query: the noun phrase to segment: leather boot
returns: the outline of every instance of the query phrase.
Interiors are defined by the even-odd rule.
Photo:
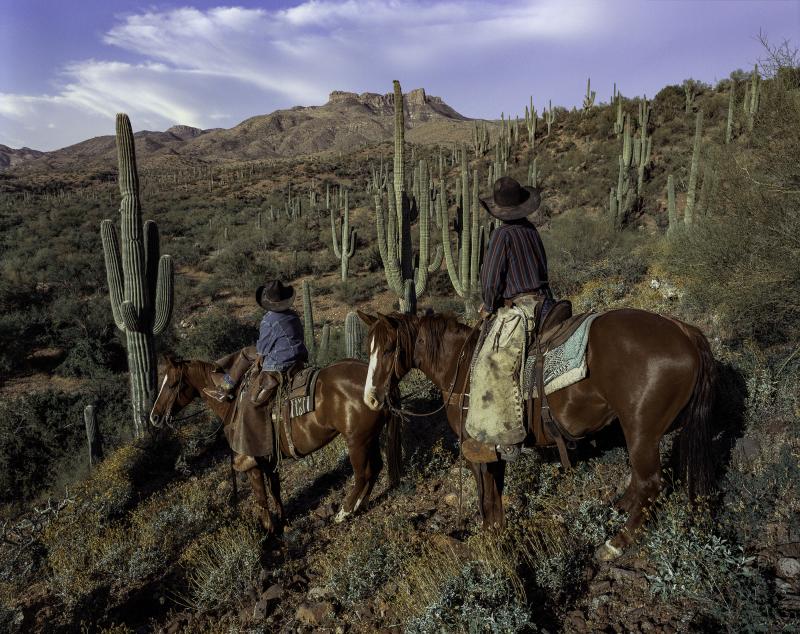
[[[500,458],[497,451],[496,445],[487,443],[483,443],[473,438],[467,438],[462,442],[461,449],[465,458],[471,462],[476,463],[489,463],[498,461]]]
[[[203,392],[208,396],[214,399],[219,402],[224,402],[232,399],[233,397],[232,392],[228,390],[221,386],[213,388],[203,388]]]

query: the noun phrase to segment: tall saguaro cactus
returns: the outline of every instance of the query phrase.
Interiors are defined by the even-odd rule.
[[[384,214],[380,195],[375,196],[377,232],[380,253],[389,287],[398,297],[401,310],[408,313],[414,312],[416,300],[426,291],[428,273],[437,270],[441,262],[439,255],[430,263],[430,217],[427,206],[427,200],[418,199],[419,243],[418,261],[415,269],[413,258],[411,234],[411,224],[412,218],[410,200],[406,193],[404,135],[403,96],[399,82],[394,80],[395,144],[393,184],[387,184],[388,212]],[[429,177],[427,163],[420,161],[417,190],[429,196]]]
[[[121,227],[121,242],[117,237],[114,223],[108,219],[101,222],[101,233],[112,312],[115,323],[126,335],[128,364],[130,375],[134,436],[143,437],[157,382],[155,345],[154,336],[162,333],[169,324],[173,307],[173,262],[169,255],[159,256],[159,237],[156,223],[151,220],[142,225],[139,186],[132,130],[128,115],[118,114],[116,120],[116,140],[118,153]]]
[[[694,221],[694,211],[697,181],[698,177],[699,160],[701,151],[703,115],[703,111],[699,110],[696,115],[696,121],[689,181],[684,212],[684,224],[691,225]]]
[[[444,182],[440,184],[440,191],[437,197],[438,211],[441,218],[444,256],[451,282],[456,293],[464,300],[466,319],[474,318],[479,286],[479,272],[482,250],[482,234],[479,221],[478,173],[476,168],[473,173],[472,193],[470,197],[469,187],[468,166],[465,162],[462,168],[462,197],[461,201],[458,251],[459,261],[455,259],[448,232],[449,220]]]
[[[348,276],[349,260],[354,254],[356,242],[356,233],[355,229],[351,228],[349,222],[349,201],[348,192],[345,191],[343,210],[343,218],[341,224],[340,236],[337,234],[336,221],[332,207],[330,210],[330,217],[333,248],[336,257],[340,259],[341,267],[341,281],[345,282]]]
[[[590,77],[587,80],[587,87],[583,102],[583,108],[584,112],[590,110],[594,105],[596,95],[596,91],[591,90],[591,86]]]
[[[310,284],[308,280],[304,280],[302,284],[303,291],[304,329],[304,342],[309,354],[309,358],[314,359],[316,356],[316,345],[314,328],[313,307]]]

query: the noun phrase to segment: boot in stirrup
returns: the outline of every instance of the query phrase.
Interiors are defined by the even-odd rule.
[[[461,450],[465,458],[471,462],[476,463],[487,463],[499,461],[500,457],[497,451],[496,445],[488,443],[484,443],[472,438],[467,438],[462,443]]]
[[[213,388],[203,388],[203,392],[208,396],[219,402],[226,402],[232,398],[232,392],[224,387],[220,386]]]

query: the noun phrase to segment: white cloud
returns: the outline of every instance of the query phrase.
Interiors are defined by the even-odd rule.
[[[458,73],[466,74],[477,65],[509,60],[515,47],[574,40],[596,31],[603,21],[597,2],[554,0],[509,0],[498,4],[472,1],[377,0],[309,0],[291,8],[274,11],[234,7],[199,10],[191,7],[165,11],[149,11],[125,17],[105,34],[102,41],[135,55],[137,63],[108,60],[83,60],[66,65],[61,74],[62,86],[52,95],[0,94],[0,142],[19,142],[49,150],[98,134],[112,133],[114,112],[128,111],[136,128],[162,129],[176,123],[207,127],[234,124],[246,117],[297,104],[309,105],[323,103],[332,89],[389,91],[394,78],[416,80],[407,89],[421,85],[423,78]],[[54,129],[39,122],[53,122]]]

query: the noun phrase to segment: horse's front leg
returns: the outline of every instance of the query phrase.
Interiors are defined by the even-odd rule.
[[[493,463],[475,464],[470,462],[470,467],[476,479],[479,509],[483,523],[484,530],[502,530],[506,524],[502,498],[502,493],[504,484],[505,466],[504,460]]]
[[[351,438],[347,440],[348,452],[354,475],[354,483],[350,493],[334,519],[335,523],[341,523],[350,515],[356,512],[365,502],[371,491],[370,483],[373,479],[373,463],[370,459],[370,443],[368,439],[362,438]]]

